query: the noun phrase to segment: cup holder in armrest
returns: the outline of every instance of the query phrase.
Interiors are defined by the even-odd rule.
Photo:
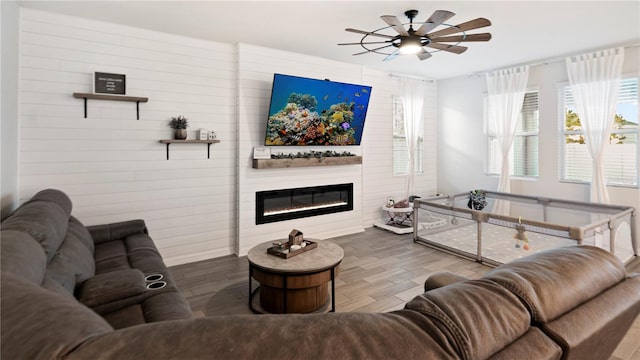
[[[145,276],[145,281],[148,282],[155,282],[160,280],[163,279],[163,275],[161,274],[155,273],[157,274],[152,274]]]
[[[155,281],[146,285],[146,288],[149,290],[156,290],[164,288],[167,284],[167,282],[163,281]]]

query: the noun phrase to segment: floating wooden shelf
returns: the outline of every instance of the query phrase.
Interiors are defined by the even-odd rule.
[[[271,159],[253,159],[253,168],[258,169],[283,168],[303,167],[320,166],[349,165],[362,164],[362,156],[346,156],[342,157],[327,157],[317,158]]]
[[[79,98],[84,99],[84,117],[87,118],[87,99],[98,100],[123,101],[132,102],[136,102],[136,108],[137,120],[139,120],[139,102],[147,103],[149,99],[148,97],[138,97],[122,95],[101,94],[87,93],[73,93],[73,98]]]
[[[207,157],[209,160],[210,156],[210,145],[214,143],[220,143],[220,140],[182,140],[168,139],[166,140],[159,140],[160,143],[166,144],[166,157],[168,161],[169,159],[169,145],[173,143],[206,143],[207,145]]]

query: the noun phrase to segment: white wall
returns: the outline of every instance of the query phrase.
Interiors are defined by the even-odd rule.
[[[86,225],[98,224],[140,218],[145,220],[158,247],[169,265],[230,254],[233,250],[235,234],[235,182],[236,54],[234,45],[199,40],[113,24],[37,11],[23,8],[20,19],[20,198],[24,201],[43,188],[58,188],[70,195],[74,205],[73,213]],[[83,100],[72,98],[72,92],[92,92],[93,71],[127,74],[127,95],[149,97],[149,102],[140,104],[140,120],[136,120],[135,103],[88,100],[88,119],[83,117]],[[214,129],[222,143],[212,145],[211,159],[206,158],[206,144],[171,144],[171,160],[166,160],[165,146],[157,141],[173,137],[167,124],[170,116],[186,115],[191,125],[189,137],[193,139],[198,128]]]
[[[19,47],[18,43],[19,25],[19,7],[14,0],[0,1],[0,42],[1,46],[0,53],[0,92],[1,96],[0,111],[0,131],[1,141],[0,152],[1,156],[0,185],[0,218],[5,219],[17,205],[18,197],[18,75],[18,59]]]
[[[392,120],[393,106],[392,100],[394,95],[400,95],[400,82],[397,77],[390,78],[390,74],[366,68],[363,73],[365,83],[373,86],[370,109],[367,117],[366,132],[362,144],[362,152],[366,155],[363,160],[363,220],[365,228],[387,216],[381,213],[381,208],[386,202],[387,197],[391,196],[397,201],[404,198],[406,186],[404,176],[393,176],[393,149],[391,140],[393,132],[393,124]],[[437,136],[436,121],[437,86],[435,80],[429,84],[425,99],[423,115],[424,127],[424,141],[423,174],[418,174],[415,186],[415,194],[423,197],[434,195],[437,191],[436,140]]]
[[[446,193],[457,193],[477,189],[497,190],[498,177],[484,175],[486,152],[486,140],[483,135],[483,97],[487,94],[485,77],[474,75],[439,81],[438,124],[438,183],[439,191]],[[558,86],[569,81],[564,61],[558,61],[543,65],[531,66],[528,87],[539,89],[539,176],[536,180],[511,179],[512,193],[585,201],[589,201],[589,185],[561,182],[558,167],[559,151],[557,130],[558,126]],[[638,188],[620,187],[608,187],[612,203],[630,206],[640,209],[640,193]],[[625,48],[625,60],[622,74],[636,75],[640,74],[640,47]],[[640,216],[637,216],[636,222],[640,230]]]
[[[382,216],[380,208],[388,196],[402,197],[405,178],[392,176],[392,120],[391,95],[398,92],[398,81],[385,73],[350,64],[246,44],[228,44],[211,42],[23,8],[20,19],[20,79],[19,84],[20,122],[19,175],[20,199],[24,201],[43,188],[58,188],[70,195],[74,204],[73,213],[87,225],[143,218],[166,262],[171,265],[236,253],[244,254],[255,244],[284,237],[293,227],[302,230],[307,237],[325,238],[362,231]],[[336,147],[331,150],[352,152],[364,156],[363,165],[258,170],[251,168],[252,148],[263,145],[273,73],[279,73],[374,86],[361,146]],[[255,191],[343,183],[354,182],[354,211],[255,226]],[[127,95],[150,97],[149,102],[140,104],[140,120],[135,120],[135,103],[89,100],[87,119],[83,118],[83,101],[72,97],[72,92],[91,92],[93,71],[100,71],[127,74]],[[205,145],[171,145],[171,160],[165,160],[165,147],[157,140],[171,138],[171,129],[166,125],[170,116],[185,115],[191,121],[190,138],[201,127],[217,131],[221,143],[212,146],[212,158],[207,161]],[[425,174],[419,177],[416,193],[420,195],[432,195],[436,190],[435,121],[436,85],[432,82],[425,110]],[[273,147],[273,151],[325,150],[320,148]]]

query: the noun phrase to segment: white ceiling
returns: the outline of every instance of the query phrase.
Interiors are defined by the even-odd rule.
[[[390,72],[410,74],[436,79],[442,79],[620,45],[636,44],[640,42],[640,1],[363,1],[101,1],[27,1],[18,1],[22,6],[220,42],[234,43],[241,42],[353,63]],[[380,15],[395,15],[403,22],[408,22],[403,12],[413,8],[420,12],[416,21],[424,21],[436,10],[448,10],[457,14],[446,22],[453,25],[484,16],[492,22],[492,26],[472,31],[468,33],[490,32],[494,36],[490,42],[467,42],[469,49],[461,55],[442,52],[435,53],[432,58],[420,62],[414,55],[404,55],[383,63],[384,56],[372,53],[356,56],[351,55],[362,50],[359,46],[337,46],[342,42],[359,42],[362,36],[344,31],[348,27],[369,31],[388,26],[380,19]]]

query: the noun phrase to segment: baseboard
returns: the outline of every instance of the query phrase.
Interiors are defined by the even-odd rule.
[[[227,249],[220,249],[202,252],[195,254],[184,255],[171,257],[163,257],[164,262],[168,267],[190,263],[205,260],[211,259],[228,255],[235,254],[232,248]]]
[[[321,239],[323,240],[332,238],[337,237],[363,232],[365,231],[364,227],[360,226],[356,226],[358,227],[354,227],[338,229],[334,231],[323,232],[323,233],[317,235],[316,237]]]

